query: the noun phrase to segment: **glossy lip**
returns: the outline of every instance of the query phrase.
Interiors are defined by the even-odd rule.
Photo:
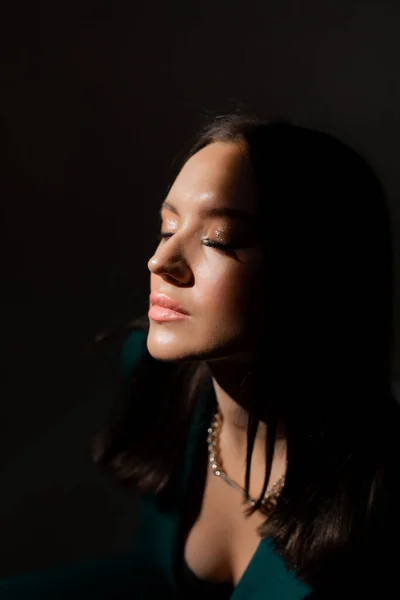
[[[149,319],[158,323],[170,322],[185,321],[190,318],[188,315],[166,308],[160,306],[155,304],[149,308],[148,315]]]
[[[164,308],[169,309],[177,313],[180,313],[184,315],[189,315],[189,312],[184,309],[180,304],[174,301],[166,295],[161,293],[155,292],[151,292],[149,298],[151,305],[157,305]]]

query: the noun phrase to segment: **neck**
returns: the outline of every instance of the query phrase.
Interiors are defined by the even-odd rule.
[[[208,366],[211,372],[213,385],[219,410],[222,417],[225,434],[241,453],[245,452],[247,441],[247,430],[249,415],[248,409],[253,391],[249,375],[252,366],[247,364],[223,365],[209,362]],[[260,420],[256,434],[254,445],[254,454],[260,453],[263,457],[265,453],[265,443],[267,435],[267,426],[265,422]],[[278,429],[276,438],[281,444],[284,437],[282,429]]]
[[[245,378],[246,373],[236,365],[227,369],[215,368],[215,365],[211,365],[212,380],[218,406],[222,419],[219,440],[220,459],[223,468],[229,477],[244,489],[245,485],[247,441],[248,408],[253,393],[249,378]],[[266,423],[260,421],[254,442],[251,463],[249,490],[250,496],[254,498],[259,496],[263,488],[266,469],[266,441],[268,433]],[[274,451],[274,457],[272,462],[270,482],[276,482],[286,472],[286,438],[278,429]]]
[[[239,441],[243,439],[247,436],[247,431],[249,414],[245,407],[248,406],[248,402],[239,401],[231,396],[231,394],[223,387],[220,382],[213,377],[213,383],[219,411],[222,417],[225,429],[229,431],[233,437]],[[267,433],[267,427],[265,423],[260,420],[256,435],[256,439],[265,441]]]

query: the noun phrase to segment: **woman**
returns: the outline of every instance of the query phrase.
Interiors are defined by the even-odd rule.
[[[388,547],[397,534],[398,407],[391,388],[393,268],[389,211],[381,184],[365,160],[331,135],[282,122],[265,122],[252,116],[233,115],[215,119],[200,135],[188,153],[162,204],[159,243],[148,263],[150,274],[149,313],[130,327],[138,330],[138,351],[122,393],[103,432],[93,442],[94,461],[115,475],[121,484],[140,493],[139,528],[135,545],[137,553],[167,576],[172,591],[185,597],[247,598],[303,598],[312,593],[341,597],[373,590],[381,592],[392,584],[396,553]]]

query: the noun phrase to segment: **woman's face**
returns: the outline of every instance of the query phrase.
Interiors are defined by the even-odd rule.
[[[165,234],[148,263],[151,293],[165,294],[189,313],[178,319],[160,320],[159,313],[167,314],[167,310],[154,308],[150,299],[149,321],[150,325],[147,341],[148,352],[155,358],[161,360],[200,360],[227,359],[240,360],[252,355],[255,337],[260,330],[263,307],[261,276],[261,251],[258,231],[256,194],[247,159],[242,154],[237,144],[226,142],[215,142],[200,150],[186,162],[170,189],[161,209],[161,234]],[[209,246],[213,242],[230,246],[231,250]]]

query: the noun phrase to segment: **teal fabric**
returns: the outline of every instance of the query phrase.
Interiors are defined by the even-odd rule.
[[[0,600],[55,599],[60,600],[73,599],[140,599],[159,593],[165,598],[178,598],[180,593],[177,573],[183,559],[183,542],[181,534],[182,517],[189,489],[188,483],[194,460],[206,443],[207,432],[215,399],[212,385],[210,380],[200,395],[195,415],[188,433],[186,450],[172,477],[169,487],[167,504],[149,493],[139,499],[139,524],[132,552],[117,556],[109,556],[37,572],[27,573],[0,581]],[[281,558],[275,553],[269,540],[264,538],[260,543],[248,567],[231,596],[233,600],[302,600],[311,590],[288,572]],[[146,334],[142,332],[132,332],[125,341],[121,357],[122,377],[126,380],[133,365],[143,351],[146,341]]]
[[[142,561],[140,555],[130,552],[122,554],[92,559],[44,570],[25,573],[13,577],[0,580],[0,600],[7,600],[109,600],[133,600],[137,598],[146,598],[149,592],[160,593],[163,597],[172,598],[168,590],[168,583],[163,573]]]
[[[135,542],[136,549],[146,563],[162,571],[166,576],[171,589],[178,594],[179,588],[177,576],[183,556],[182,541],[180,537],[180,529],[187,497],[190,492],[188,483],[194,460],[206,443],[207,432],[215,402],[215,396],[212,384],[208,381],[199,399],[194,418],[188,433],[186,452],[176,470],[171,483],[171,488],[168,492],[168,507],[151,495],[142,496],[139,503],[139,528]],[[304,598],[312,591],[287,570],[282,560],[274,551],[270,540],[263,539],[244,574],[231,596],[232,600],[299,600]],[[142,340],[145,344],[145,334],[135,334],[136,339],[127,340],[123,354],[126,376],[129,371],[129,350]]]

